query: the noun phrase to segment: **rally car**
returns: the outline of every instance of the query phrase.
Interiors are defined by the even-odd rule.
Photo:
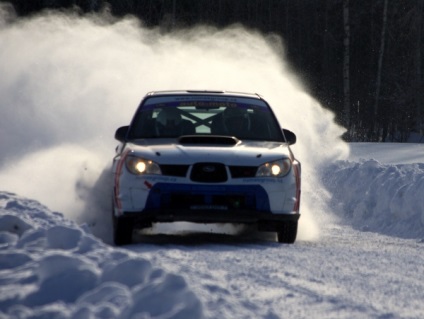
[[[282,243],[294,243],[297,235],[301,188],[301,166],[289,146],[296,142],[296,134],[286,129],[282,129],[270,106],[263,97],[257,94],[240,93],[221,91],[159,91],[149,93],[143,98],[129,126],[124,126],[117,129],[115,137],[119,142],[113,162],[113,209],[114,241],[116,245],[130,244],[133,239],[133,230],[151,227],[154,223],[173,222],[252,224],[257,226],[258,231],[277,232],[277,240]]]

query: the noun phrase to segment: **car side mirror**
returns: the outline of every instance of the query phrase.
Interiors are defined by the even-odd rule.
[[[286,129],[282,129],[283,133],[284,136],[289,145],[291,145],[295,144],[297,139],[295,133],[294,133],[291,131]]]
[[[115,139],[121,142],[123,142],[127,139],[126,138],[128,132],[129,126],[123,126],[119,128],[118,128],[115,133]]]

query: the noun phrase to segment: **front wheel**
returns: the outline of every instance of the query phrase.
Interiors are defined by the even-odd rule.
[[[280,243],[292,244],[295,242],[297,234],[298,225],[298,221],[286,221],[288,222],[283,222],[279,228],[279,230],[277,233],[277,238]]]
[[[113,216],[113,237],[115,245],[119,246],[124,245],[128,245],[132,243],[132,238],[134,226],[133,225],[133,220],[130,218],[126,218]]]

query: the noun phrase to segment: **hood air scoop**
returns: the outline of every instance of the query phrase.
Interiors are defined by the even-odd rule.
[[[181,136],[178,140],[179,144],[184,145],[195,145],[199,144],[204,145],[231,145],[231,146],[235,145],[241,141],[235,137],[230,136],[210,135],[183,135],[185,136]]]

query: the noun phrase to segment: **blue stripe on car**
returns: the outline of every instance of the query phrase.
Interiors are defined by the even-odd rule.
[[[150,191],[146,202],[145,209],[176,208],[175,205],[187,205],[187,208],[192,205],[214,205],[231,206],[227,209],[234,209],[241,208],[259,211],[270,211],[270,207],[268,195],[263,187],[259,185],[192,185],[173,183],[156,183]],[[235,206],[240,204],[242,207]]]

